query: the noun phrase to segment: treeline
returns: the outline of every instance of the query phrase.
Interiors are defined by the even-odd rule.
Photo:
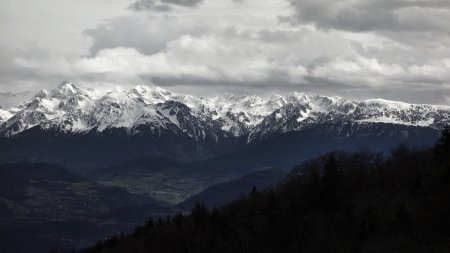
[[[110,252],[245,252],[406,252],[450,252],[450,132],[447,127],[436,145],[429,149],[409,149],[402,146],[392,151],[388,157],[367,150],[363,150],[353,153],[332,153],[304,163],[296,167],[287,181],[270,191],[259,192],[255,189],[246,197],[219,209],[208,210],[199,203],[188,216],[180,214],[155,221],[149,219],[145,224],[140,226],[130,235],[115,236],[103,241],[92,247],[81,251],[83,253]]]

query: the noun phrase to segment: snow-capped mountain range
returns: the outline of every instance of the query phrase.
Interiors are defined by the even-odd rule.
[[[450,122],[450,106],[411,104],[380,99],[373,99],[362,101],[353,101],[338,97],[329,97],[295,92],[286,96],[276,95],[266,99],[253,95],[238,95],[226,94],[222,96],[198,97],[173,93],[160,87],[140,85],[128,91],[115,91],[104,94],[95,90],[84,88],[69,82],[65,82],[52,91],[43,90],[27,101],[16,106],[0,110],[0,136],[13,137],[31,128],[38,127],[43,130],[55,130],[62,133],[71,134],[101,133],[108,130],[125,129],[129,135],[138,135],[145,131],[157,135],[168,130],[175,133],[184,134],[195,140],[212,140],[219,141],[224,138],[245,137],[248,142],[263,139],[282,133],[304,129],[321,123],[352,122],[361,124],[380,123],[428,127],[439,129]]]

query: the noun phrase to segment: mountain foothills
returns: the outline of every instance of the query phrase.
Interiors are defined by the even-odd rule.
[[[0,165],[0,252],[44,252],[50,247],[56,245],[69,248],[87,245],[94,240],[120,231],[126,231],[136,223],[151,215],[157,216],[171,212],[171,208],[166,204],[145,196],[132,194],[122,188],[102,185],[97,183],[82,176],[73,174],[60,166],[46,164],[18,163]],[[110,215],[120,209],[132,206],[136,209],[141,206],[146,206],[146,212],[141,215],[137,214],[133,217],[139,220],[132,223],[118,215]],[[109,213],[109,217],[103,216]]]
[[[329,136],[335,144],[319,152],[338,147],[353,148],[357,146],[372,145],[371,137],[379,138],[374,148],[386,150],[402,142],[414,145],[430,145],[436,140],[442,127],[450,122],[450,106],[416,105],[378,99],[352,101],[338,97],[314,96],[295,92],[285,96],[277,95],[264,99],[254,95],[198,97],[173,93],[159,87],[140,85],[128,91],[113,91],[105,94],[95,90],[82,88],[68,81],[53,90],[40,92],[25,102],[13,107],[0,109],[0,161],[21,161],[26,160],[57,163],[74,166],[110,165],[130,159],[150,156],[167,157],[187,161],[202,160],[215,157],[260,145],[276,137],[291,133],[325,136]],[[304,143],[304,139],[299,137],[290,139]],[[310,146],[319,141],[308,140]]]
[[[150,218],[147,222],[137,227],[131,235],[114,235],[79,253],[161,252],[342,252],[449,252],[450,248],[450,186],[450,129],[446,129],[434,148],[411,149],[401,146],[391,152],[387,157],[370,151],[346,152],[334,152],[305,162],[293,169],[290,178],[273,189],[260,192],[254,188],[246,197],[220,208],[209,209],[198,203],[189,214],[179,214],[156,221]],[[55,249],[49,252],[66,252]]]

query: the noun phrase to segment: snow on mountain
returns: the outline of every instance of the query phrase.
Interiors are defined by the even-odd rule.
[[[115,91],[103,94],[94,90],[82,88],[70,82],[65,82],[53,90],[40,92],[27,102],[8,110],[0,110],[0,135],[11,136],[36,126],[45,129],[52,129],[66,133],[76,133],[101,132],[111,129],[125,129],[131,134],[139,134],[146,130],[158,135],[167,131],[199,140],[211,139],[217,141],[222,138],[247,136],[249,142],[287,132],[300,130],[304,128],[327,122],[354,122],[364,124],[383,123],[433,127],[439,129],[450,122],[450,106],[416,105],[380,99],[373,99],[362,101],[352,101],[339,97],[329,97],[295,92],[285,96],[273,95],[267,99],[247,94],[239,96],[230,94],[210,97],[198,97],[173,93],[159,87],[140,85],[128,91]]]
[[[211,119],[208,115],[197,113],[181,102],[176,101],[176,97],[170,92],[158,87],[139,86],[129,91],[115,91],[102,95],[94,91],[78,87],[74,83],[65,82],[53,91],[43,90],[25,104],[13,115],[8,111],[2,110],[0,114],[1,120],[0,131],[3,135],[11,136],[36,126],[45,129],[52,129],[67,133],[86,133],[92,131],[102,132],[109,129],[126,129],[131,134],[137,134],[143,130],[142,126],[155,133],[160,133],[165,130],[188,136],[196,140],[211,138],[216,141],[228,134],[221,132],[219,123]],[[180,96],[178,98],[186,99],[186,97]]]
[[[293,131],[298,131],[304,128],[312,127],[318,124],[334,122],[382,123],[430,127],[439,129],[450,123],[450,107],[446,106],[422,105],[418,105],[380,99],[371,99],[363,101],[350,101],[344,98],[338,97],[311,96],[301,93],[294,93],[286,97],[287,104],[272,113],[264,119],[261,123],[251,130],[248,138],[248,142],[266,138],[282,133]]]
[[[276,110],[268,116],[250,132],[248,142],[250,142],[257,139],[261,139],[267,136],[269,137],[279,133],[283,133],[291,131],[299,130],[299,126],[306,118],[310,116],[311,108],[307,103],[306,105],[289,103],[282,107]]]
[[[0,109],[0,124],[6,121],[13,116],[13,113],[9,112],[11,111]]]
[[[91,127],[97,129],[97,131],[101,132],[109,128],[131,128],[142,115],[156,115],[154,108],[148,105],[140,96],[128,91],[115,91],[106,94],[96,102],[95,106],[91,110],[92,112],[90,122]],[[156,116],[150,119],[156,121]]]
[[[355,120],[362,122],[382,122],[386,123],[410,125],[442,127],[450,122],[450,117],[449,113],[450,107],[443,106],[423,105],[417,105],[381,99],[372,99],[358,103],[355,113]]]
[[[153,86],[138,85],[138,86],[133,89],[128,93],[130,93],[132,97],[140,99],[147,104],[154,104],[163,103],[167,101],[172,99],[173,94],[169,91],[166,90],[159,87]]]
[[[70,132],[83,131],[89,127],[84,121],[87,110],[92,107],[98,97],[95,91],[80,88],[69,82],[65,82],[52,91],[43,90],[34,96],[31,100],[20,106],[17,112],[9,119],[0,126],[0,130],[4,135],[11,136],[38,125],[45,129],[55,128],[65,132]]]
[[[210,134],[214,134],[213,139],[216,140],[217,129],[212,130],[217,124],[209,118],[203,115],[198,114],[185,104],[177,101],[176,97],[170,92],[158,87],[150,87],[141,85],[129,91],[111,92],[107,94],[98,100],[92,111],[92,116],[90,122],[92,129],[102,132],[108,129],[121,128],[128,129],[130,134],[139,134],[145,131],[149,131],[155,134],[159,135],[165,130],[169,130],[180,135],[186,135],[196,140],[205,139]]]
[[[169,101],[157,105],[158,113],[163,116],[167,119],[185,134],[197,141],[207,139],[214,142],[218,142],[219,140],[224,138],[228,138],[230,136],[225,132],[221,131],[221,126],[219,122],[214,120],[207,115],[201,114],[194,111],[189,107],[181,102],[173,101]]]
[[[216,121],[220,122],[222,131],[231,133],[235,136],[240,136],[245,135],[275,109],[280,107],[284,104],[275,101],[265,100],[255,95],[250,95],[246,94],[241,96],[237,96],[232,94],[226,94],[223,96],[203,97],[181,96],[176,96],[171,99],[173,99],[184,103],[197,113],[207,115]]]

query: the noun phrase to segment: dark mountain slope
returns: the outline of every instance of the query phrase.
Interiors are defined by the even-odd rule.
[[[439,131],[431,128],[414,126],[396,125],[381,123],[350,123],[342,122],[337,124],[325,124],[305,129],[298,131],[281,134],[257,144],[254,144],[243,150],[219,157],[203,161],[198,161],[190,163],[186,166],[185,173],[195,173],[199,175],[209,175],[210,172],[213,177],[217,173],[228,174],[240,176],[253,170],[265,167],[270,167],[283,168],[287,170],[291,169],[293,165],[312,158],[335,150],[346,151],[354,151],[363,147],[371,149],[375,151],[387,153],[392,149],[403,143],[409,147],[419,147],[432,146],[439,137]]]
[[[297,164],[309,159],[335,150],[346,151],[354,151],[362,147],[371,149],[378,152],[387,153],[402,143],[409,147],[431,146],[439,136],[439,132],[433,128],[386,124],[380,123],[364,123],[360,124],[352,123],[342,123],[340,124],[327,124],[294,132],[290,132],[278,135],[256,144],[252,144],[239,151],[207,160],[190,162],[181,162],[165,158],[156,157],[133,159],[118,165],[90,171],[89,176],[101,182],[130,189],[135,193],[147,195],[176,204],[195,194],[211,186],[237,179],[250,172],[270,167],[279,168],[287,171]]]
[[[250,173],[238,179],[212,186],[193,196],[176,206],[184,210],[190,210],[198,203],[203,203],[208,208],[219,207],[245,196],[252,191],[253,187],[256,189],[263,190],[274,187],[284,179],[285,179],[287,175],[284,171],[277,169],[269,169],[265,170]]]
[[[133,235],[121,237],[112,237],[82,252],[292,252],[448,252],[450,248],[450,176],[449,149],[450,131],[446,130],[443,137],[433,149],[408,149],[402,145],[385,158],[376,153],[365,151],[353,153],[333,153],[306,162],[294,169],[290,179],[273,191],[254,192],[246,198],[210,212],[203,206],[197,205],[188,216],[177,215],[171,219],[161,220],[155,223],[151,219],[144,225],[137,228]]]
[[[140,134],[130,135],[126,129],[114,129],[100,133],[94,132],[79,134],[65,134],[55,130],[42,130],[37,126],[13,137],[0,137],[0,163],[25,161],[32,162],[55,163],[74,168],[84,168],[88,170],[94,168],[109,166],[135,158],[148,157],[167,157],[183,161],[189,161],[209,158],[228,153],[233,150],[238,150],[243,142],[236,139],[228,139],[220,142],[197,141],[187,136],[174,134],[168,130],[162,130],[156,135],[150,131],[146,132],[144,127]]]

